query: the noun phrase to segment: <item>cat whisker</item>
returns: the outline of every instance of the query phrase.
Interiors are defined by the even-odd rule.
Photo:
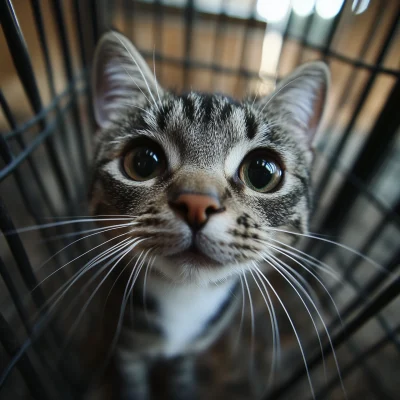
[[[324,238],[317,236],[313,234],[308,234],[295,232],[282,229],[268,227],[268,230],[272,231],[285,233],[299,236],[317,240],[338,246],[350,252],[351,253],[356,255],[363,259],[383,272],[388,273],[381,265],[369,257],[363,254],[352,248],[341,243]]]
[[[78,280],[92,268],[111,256],[121,248],[130,238],[127,238],[118,243],[96,256],[83,267],[78,271],[50,296],[47,300],[37,312],[34,317],[35,318],[47,307],[49,303],[53,304],[47,312],[53,309],[57,304],[65,295],[69,289],[73,286],[76,281]]]
[[[280,250],[284,251],[288,254],[294,255],[293,256],[302,260],[318,269],[332,277],[334,279],[343,284],[347,283],[341,279],[341,278],[332,267],[325,263],[312,256],[311,256],[304,252],[294,247],[280,241],[272,238],[268,238],[267,240],[270,246],[270,241],[277,243],[277,244],[288,248],[292,250],[292,251],[285,249],[280,248]],[[264,240],[256,239],[258,241],[264,243],[265,239]]]
[[[269,246],[273,248],[276,251],[282,254],[286,257],[290,259],[300,266],[316,279],[317,281],[321,286],[327,294],[331,301],[340,320],[343,326],[343,321],[342,321],[340,313],[335,301],[334,300],[328,289],[321,279],[308,268],[303,264],[296,259],[287,254],[294,254],[294,257],[298,257],[298,255],[289,251],[285,249],[282,249],[276,246],[269,244]],[[290,269],[298,275],[298,273],[291,268]],[[307,262],[307,260],[304,261]],[[308,283],[307,286],[309,286]]]
[[[130,275],[127,282],[122,299],[120,312],[116,329],[113,339],[111,343],[110,348],[104,362],[102,366],[98,372],[98,376],[102,376],[101,375],[108,364],[110,360],[116,346],[120,333],[122,327],[123,317],[129,297],[129,295],[132,291],[140,272],[143,267],[146,257],[149,252],[148,250],[139,265],[139,259],[137,259]]]
[[[312,299],[307,292],[297,280],[280,264],[280,260],[275,257],[264,255],[268,258],[263,258],[266,262],[274,268],[289,284],[295,292],[304,306],[310,318],[317,336],[320,348],[323,361],[324,374],[327,379],[325,356],[324,356],[323,347],[319,331],[312,314],[309,308],[303,298],[299,292],[296,288],[297,287],[305,294],[307,298],[317,311],[319,316],[318,309],[315,305]],[[324,324],[322,317],[320,317],[323,324]],[[287,264],[284,265],[288,268]]]
[[[234,344],[232,353],[237,353],[238,348],[240,340],[242,334],[244,318],[245,310],[245,297],[244,286],[242,276],[240,273],[239,277],[241,285],[242,301],[241,315],[239,327],[237,337],[236,335],[235,346]]]
[[[68,246],[73,244],[79,241],[79,240],[83,240],[96,234],[105,232],[109,227],[111,229],[110,230],[122,228],[131,225],[135,225],[136,223],[130,224],[132,223],[127,223],[129,224],[123,224],[107,226],[88,229],[86,230],[70,232],[65,234],[55,235],[48,239],[43,240],[42,242],[54,241],[55,240],[69,238],[76,236],[94,232],[96,232],[92,235],[85,236],[69,244]]]
[[[272,348],[273,346],[272,362],[269,376],[267,386],[267,388],[272,386],[274,379],[275,374],[280,362],[280,344],[279,329],[275,311],[273,305],[272,301],[269,295],[269,293],[263,281],[261,279],[260,282],[264,289],[264,293],[252,270],[250,269],[249,271],[261,294],[266,305],[270,319],[271,323],[272,339],[273,343]]]
[[[343,393],[347,398],[341,375],[340,368],[330,334],[325,322],[318,308],[310,296],[304,288],[287,269],[291,269],[288,265],[274,255],[268,255],[269,260],[278,268],[276,269],[281,275],[290,285],[295,291],[303,303],[309,314],[313,324],[316,330],[321,349],[323,359],[325,376],[327,380],[325,361],[323,351],[322,343],[319,335],[318,330],[314,322],[312,315],[309,310],[304,300],[300,294],[294,286],[295,286],[302,291],[315,310],[322,324],[328,339],[330,345],[332,350],[332,353],[340,381]],[[286,270],[284,266],[286,266]]]
[[[258,267],[254,264],[256,274],[259,278],[265,281],[272,291],[280,304],[285,313],[292,328],[299,346],[299,347],[304,364],[306,371],[307,378],[313,399],[315,400],[315,394],[312,382],[311,377],[307,363],[307,361],[303,347],[299,336],[295,326],[290,316],[288,311],[280,297],[277,292],[269,281]]]
[[[63,216],[45,217],[42,219],[58,220],[56,219],[63,220],[72,218],[76,219],[83,218],[83,219],[90,218],[94,220],[98,218],[107,218],[114,219],[112,218],[123,219],[129,219],[136,218],[136,216],[133,216],[121,214],[98,214],[94,215],[83,215]]]
[[[245,274],[243,274],[243,278],[246,288],[249,300],[250,309],[251,325],[251,333],[250,348],[250,352],[249,373],[250,383],[253,387],[253,394],[256,390],[255,385],[255,381],[254,377],[256,373],[255,364],[255,322],[254,308],[250,289],[248,284],[247,279]]]
[[[118,253],[118,258],[112,266],[104,277],[97,286],[83,306],[74,323],[68,332],[69,338],[71,335],[76,329],[79,323],[90,304],[96,294],[107,279],[118,265],[122,259],[136,247],[140,243],[147,239],[135,238],[127,242],[123,247],[123,251]],[[106,264],[105,268],[112,263],[111,262]],[[68,344],[66,343],[63,345],[65,346]]]
[[[303,286],[307,292],[311,297],[313,301],[317,306],[321,307],[317,293],[308,281],[297,271],[289,265],[285,263],[286,268],[294,275],[295,275],[297,279]],[[279,249],[272,246],[269,246],[272,248],[276,251],[281,254],[286,255],[285,253],[280,251]],[[327,290],[325,286],[317,277],[318,282]],[[277,257],[275,257],[279,260],[283,263],[283,260],[282,260]],[[269,254],[270,256],[275,258],[273,254]],[[310,272],[309,271],[306,267],[304,267],[306,271]]]
[[[111,241],[116,239],[122,236],[127,235],[132,233],[132,229],[131,231],[123,233],[105,241],[100,244],[93,247],[86,251],[55,270],[34,287],[31,292],[41,285],[48,279],[56,273],[80,258],[99,247],[100,247]],[[63,251],[70,246],[79,241],[87,238],[96,234],[104,233],[111,230],[120,229],[120,226],[112,228],[108,228],[101,231],[84,237],[74,241],[57,252],[43,263],[38,269],[39,270],[41,269],[58,254]]]
[[[52,295],[40,309],[39,311],[40,313],[49,302],[53,302],[52,305],[46,313],[40,317],[38,321],[36,321],[32,328],[32,334],[25,341],[21,346],[18,351],[14,356],[3,373],[0,377],[0,386],[5,381],[13,369],[14,367],[25,353],[32,345],[37,338],[38,338],[49,321],[52,314],[58,304],[65,295],[66,293],[76,281],[82,277],[86,270],[80,270],[68,281]],[[63,293],[57,298],[56,298],[59,292]],[[68,287],[63,291],[63,290],[67,285]]]
[[[150,263],[147,263],[144,276],[143,285],[143,298],[144,312],[147,319],[147,311],[146,294],[147,280],[149,271],[154,262],[155,258],[156,257],[152,257],[149,262]],[[149,250],[149,254],[150,252],[153,248],[150,248]]]
[[[5,236],[6,235],[18,234],[41,229],[46,229],[54,227],[62,226],[70,224],[76,224],[86,222],[97,222],[102,221],[121,220],[125,221],[129,219],[127,218],[121,218],[111,219],[107,218],[107,219],[103,218],[99,219],[91,218],[86,218],[82,219],[77,219],[66,221],[61,221],[52,223],[48,223],[39,225],[35,225],[4,232]]]
[[[136,257],[138,256],[134,255],[128,262],[118,275],[115,280],[109,291],[107,297],[106,295],[105,303],[103,307],[103,310],[102,315],[104,315],[105,310],[107,303],[112,291],[114,288],[117,282],[128,267],[135,258]],[[139,256],[138,258],[140,258],[143,251],[142,251]]]

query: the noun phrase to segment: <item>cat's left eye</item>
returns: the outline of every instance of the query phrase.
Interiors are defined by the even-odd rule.
[[[251,153],[244,159],[239,169],[239,177],[247,186],[253,190],[263,193],[271,192],[278,187],[282,179],[283,172],[280,166],[269,153],[265,151],[257,152]]]
[[[165,160],[162,151],[154,144],[145,144],[137,147],[131,150],[123,159],[123,167],[126,174],[132,179],[136,181],[146,181],[154,178],[162,173],[165,168]]]

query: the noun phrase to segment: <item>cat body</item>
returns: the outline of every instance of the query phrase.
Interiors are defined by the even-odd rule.
[[[310,171],[312,160],[311,141],[318,127],[324,106],[328,81],[327,67],[321,63],[313,63],[301,67],[279,85],[273,95],[254,101],[237,102],[223,95],[191,92],[180,95],[162,90],[144,61],[129,41],[121,35],[112,32],[103,36],[97,48],[94,63],[93,95],[96,119],[100,128],[97,134],[90,202],[93,216],[114,215],[117,221],[104,223],[114,263],[122,266],[120,282],[114,290],[114,297],[119,298],[117,340],[114,361],[118,374],[117,385],[120,399],[146,399],[152,397],[148,382],[151,368],[161,360],[169,365],[169,394],[164,393],[162,398],[189,399],[197,397],[192,373],[194,356],[209,347],[228,324],[241,302],[241,294],[248,289],[246,273],[259,275],[263,264],[276,254],[277,243],[292,243],[289,231],[306,232],[310,210]]]

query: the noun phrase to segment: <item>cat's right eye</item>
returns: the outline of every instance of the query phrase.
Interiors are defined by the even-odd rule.
[[[162,151],[156,144],[144,144],[134,148],[126,154],[123,160],[123,168],[128,177],[136,181],[146,181],[154,178],[162,174],[165,169],[165,159]]]
[[[265,193],[271,192],[278,187],[282,179],[283,171],[278,162],[266,151],[256,151],[246,156],[239,169],[239,178],[250,188],[258,192]]]

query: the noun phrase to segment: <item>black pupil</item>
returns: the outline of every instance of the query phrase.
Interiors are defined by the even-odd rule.
[[[255,188],[260,189],[264,188],[269,184],[272,179],[275,172],[276,172],[276,168],[275,164],[274,164],[269,161],[262,158],[255,158],[249,163],[248,168],[247,174],[250,182]]]
[[[142,148],[144,149],[139,149],[136,153],[133,158],[133,166],[136,173],[142,178],[146,178],[152,175],[156,170],[159,165],[159,158],[156,152],[152,150],[147,148]]]

